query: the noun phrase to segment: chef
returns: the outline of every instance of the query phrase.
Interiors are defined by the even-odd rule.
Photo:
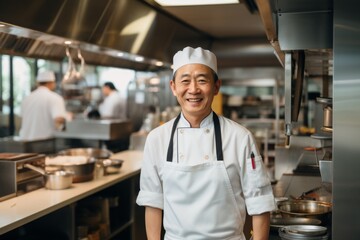
[[[143,164],[141,172],[140,189],[136,204],[146,207],[145,212],[146,231],[148,239],[160,240],[161,236],[161,225],[165,226],[165,240],[178,240],[182,239],[197,240],[245,240],[243,229],[246,213],[252,216],[253,234],[253,240],[263,240],[268,239],[269,231],[269,212],[275,209],[275,203],[271,185],[253,136],[249,130],[225,117],[219,116],[213,112],[211,106],[214,96],[218,94],[221,82],[217,74],[217,62],[216,57],[212,52],[199,48],[187,47],[173,55],[173,78],[170,82],[172,93],[177,98],[182,110],[180,115],[150,132],[145,143]]]
[[[64,99],[58,94],[54,92],[56,86],[55,75],[53,71],[43,71],[38,74],[36,79],[38,86],[31,94],[24,99],[21,105],[21,115],[22,119],[21,128],[19,134],[21,140],[31,141],[32,140],[47,139],[53,137],[55,130],[61,130],[64,128],[66,121],[71,118],[70,113],[66,112]]]
[[[126,117],[126,111],[124,101],[121,97],[115,86],[112,82],[105,82],[102,88],[102,92],[105,98],[99,107],[99,111],[102,118],[110,118],[125,119]]]

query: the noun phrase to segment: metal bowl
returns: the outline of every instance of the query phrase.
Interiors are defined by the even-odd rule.
[[[105,175],[112,174],[119,172],[120,169],[123,163],[123,160],[117,159],[103,159],[105,160],[100,160],[104,169],[104,173]]]

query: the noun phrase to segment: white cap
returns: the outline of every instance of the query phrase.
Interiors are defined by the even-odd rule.
[[[53,71],[45,71],[38,73],[37,78],[36,77],[37,82],[55,82],[55,75]]]
[[[173,60],[173,73],[174,73],[181,67],[188,64],[201,64],[205,65],[209,67],[217,73],[217,60],[215,54],[209,51],[210,50],[205,50],[200,47],[199,47],[195,49],[191,47],[186,47],[181,51],[179,51],[174,55]]]

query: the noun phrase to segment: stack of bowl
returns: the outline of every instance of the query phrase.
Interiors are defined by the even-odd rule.
[[[314,225],[290,225],[292,226],[287,226],[279,228],[279,236],[280,236],[282,240],[327,240],[329,236],[328,237],[327,229],[326,227]]]

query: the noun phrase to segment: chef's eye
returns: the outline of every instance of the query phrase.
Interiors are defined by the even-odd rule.
[[[189,84],[190,82],[190,80],[188,79],[182,79],[181,82],[183,84]]]
[[[209,82],[205,79],[200,79],[199,78],[198,83],[204,84],[202,83],[206,83]]]

